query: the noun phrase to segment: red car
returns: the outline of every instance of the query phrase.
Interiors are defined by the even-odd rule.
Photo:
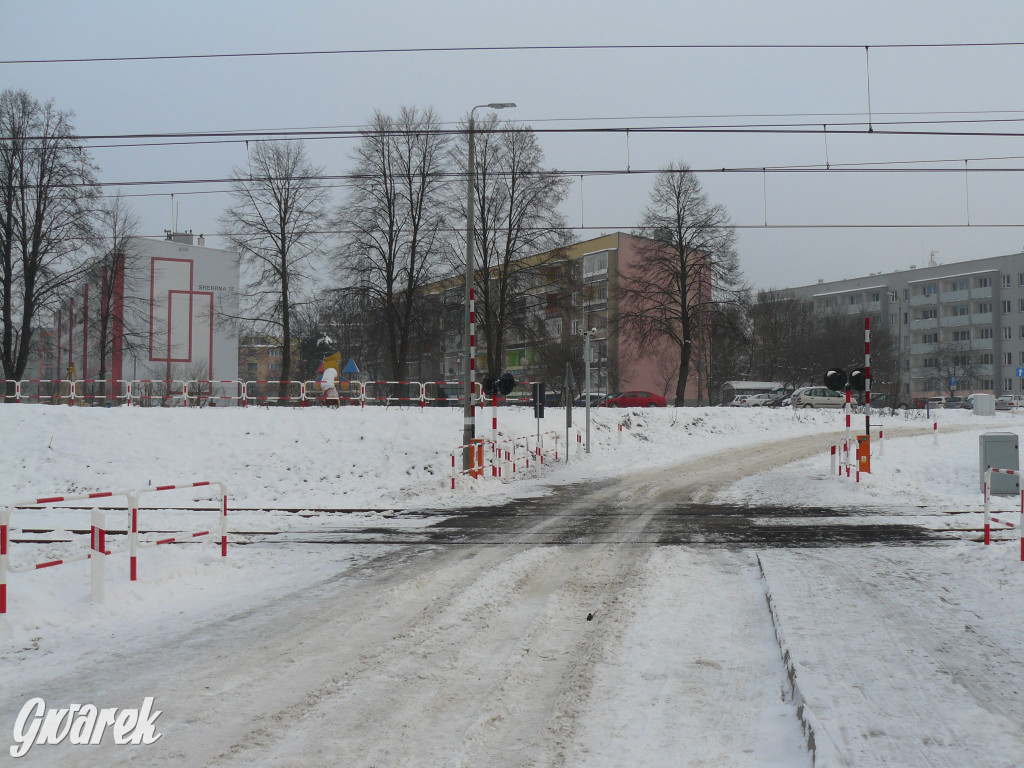
[[[600,407],[609,407],[613,408],[626,407],[667,407],[666,398],[660,395],[645,391],[626,391],[628,392],[615,393],[611,394],[600,401]]]

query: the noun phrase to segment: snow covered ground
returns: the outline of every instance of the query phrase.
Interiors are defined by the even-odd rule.
[[[139,673],[162,716],[164,735],[157,744],[107,748],[102,763],[179,764],[188,740],[215,746],[219,726],[247,747],[218,755],[221,764],[318,764],[333,754],[337,764],[478,765],[1019,765],[1024,759],[1022,736],[1024,569],[1016,533],[999,532],[992,547],[979,544],[982,502],[978,486],[978,435],[990,431],[1021,431],[1024,413],[979,417],[965,411],[938,411],[938,441],[921,413],[871,418],[886,430],[885,447],[861,482],[831,476],[828,451],[760,471],[730,468],[734,481],[710,484],[695,496],[705,503],[849,510],[867,519],[923,526],[949,535],[941,544],[849,548],[710,550],[695,546],[647,547],[638,561],[608,547],[589,550],[516,544],[481,551],[472,570],[456,552],[409,570],[416,577],[384,595],[366,585],[399,542],[415,552],[419,534],[444,521],[443,510],[543,497],[555,486],[661,471],[728,451],[771,457],[779,444],[802,436],[823,446],[844,432],[837,412],[720,408],[592,412],[592,453],[580,454],[572,434],[569,460],[513,482],[460,480],[451,491],[451,452],[461,441],[461,409],[82,409],[19,405],[0,407],[0,502],[208,480],[228,483],[232,546],[224,559],[213,542],[141,549],[138,582],[128,582],[127,554],[108,558],[105,604],[91,604],[86,561],[8,576],[8,615],[0,621],[0,741],[11,740],[16,716],[26,700],[45,695],[48,705],[136,706],[88,673],[100,660],[167,657],[166,670],[149,666]],[[389,742],[359,742],[371,757],[345,761],[326,712],[304,709],[291,738],[251,730],[253,719],[276,712],[274,703],[249,704],[250,718],[198,721],[173,707],[184,701],[185,644],[206,634],[243,641],[238,654],[256,653],[261,635],[235,623],[282,601],[323,594],[340,579],[352,596],[352,617],[326,616],[310,602],[308,660],[296,660],[296,674],[279,680],[281,702],[314,679],[316,654],[346,653],[333,647],[341,636],[355,649],[336,664],[370,664],[363,642],[389,650],[387,669],[406,669],[395,653],[436,653],[436,691],[449,690],[445,722],[459,723],[453,701],[478,689],[483,711],[446,731],[411,707],[398,716],[411,750]],[[528,708],[529,691],[543,686],[518,624],[553,661],[570,652],[554,641],[567,632],[562,609],[583,610],[601,577],[616,584],[614,604],[596,614],[602,639],[573,641],[572,662],[557,661],[562,677],[581,690],[543,718]],[[15,567],[82,553],[87,548],[88,509],[51,507],[13,511],[10,554]],[[150,496],[139,516],[142,529],[192,531],[217,525],[216,503],[205,492],[173,491]],[[507,438],[535,434],[537,424],[527,409],[502,409],[498,429]],[[445,659],[443,633],[468,623],[475,658]],[[22,762],[50,766],[57,748],[64,764],[95,759],[65,746],[37,745]],[[537,752],[501,739],[544,729],[557,749]],[[246,711],[232,681],[208,684],[235,710]],[[997,516],[1017,523],[1018,497],[995,497]],[[564,460],[564,412],[550,408],[542,428],[560,433]],[[417,617],[416,596],[437,600],[437,617]],[[125,512],[108,511],[108,528],[125,529]],[[374,701],[348,704],[366,717],[375,717]],[[490,410],[478,419],[478,435],[490,437]],[[387,690],[363,682],[357,690],[387,699]],[[804,525],[833,525],[825,516],[801,519]],[[317,641],[317,620],[336,629]]]

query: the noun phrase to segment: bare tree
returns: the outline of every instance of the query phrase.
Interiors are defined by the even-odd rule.
[[[710,404],[719,404],[722,387],[726,382],[747,379],[750,375],[750,365],[751,333],[747,303],[729,303],[716,308],[711,313],[714,319],[710,335],[710,357],[713,361],[707,376]]]
[[[83,243],[90,230],[91,203],[97,194],[96,169],[82,143],[75,135],[71,112],[57,110],[52,102],[40,103],[25,91],[6,90],[0,93],[0,325],[0,365],[6,378],[20,379],[27,365],[37,316],[55,305],[61,291],[80,276],[83,262]]]
[[[139,288],[144,278],[139,235],[139,219],[118,192],[99,206],[93,237],[93,256],[89,264],[88,281],[99,286],[99,305],[88,321],[99,361],[99,380],[106,381],[108,373],[108,361],[112,358],[120,358],[127,352],[136,355],[142,350],[149,336],[144,330],[148,303],[141,298]],[[108,398],[117,387],[106,389]]]
[[[970,389],[973,382],[980,380],[980,365],[978,355],[970,349],[970,341],[949,341],[936,346],[935,351],[926,357],[922,367],[926,377],[924,385],[926,389],[939,392],[946,392],[952,395],[959,389]],[[875,339],[872,335],[872,360],[874,360],[875,348]]]
[[[641,351],[656,353],[668,342],[679,358],[675,403],[683,404],[694,346],[705,336],[707,323],[713,319],[712,313],[739,301],[744,292],[735,245],[735,234],[725,208],[711,203],[695,175],[687,165],[672,163],[657,176],[637,234],[642,238],[638,262],[634,268],[620,277],[620,302],[619,321]]]
[[[760,290],[750,308],[750,346],[749,359],[752,376],[763,381],[778,381],[792,388],[816,377],[820,361],[815,359],[816,345],[813,341],[819,336],[822,327],[812,301],[797,298],[783,290]],[[825,347],[829,345],[828,340],[824,340]],[[839,363],[831,362],[826,367]]]
[[[544,155],[533,129],[500,122],[494,113],[475,127],[475,259],[474,272],[478,323],[487,346],[487,369],[493,372],[502,370],[505,358],[506,341],[516,299],[536,286],[536,268],[540,266],[539,255],[547,253],[557,258],[557,250],[567,244],[570,238],[565,219],[558,209],[568,194],[569,181],[544,166]],[[455,164],[464,176],[468,172],[468,132],[464,132],[454,150]],[[452,187],[452,209],[465,215],[466,188]],[[466,243],[455,240],[453,263],[461,265]]]
[[[247,301],[247,317],[241,318],[267,330],[269,334],[281,339],[282,351],[281,380],[291,379],[292,335],[292,318],[295,308],[306,298],[302,290],[312,279],[326,239],[324,231],[327,217],[328,191],[323,182],[324,169],[310,164],[302,142],[258,142],[250,154],[250,168],[233,168],[231,192],[232,204],[221,217],[222,233],[239,252],[249,286],[242,295]],[[279,386],[279,398],[287,398],[287,384]]]
[[[449,138],[440,131],[440,120],[432,109],[420,111],[414,107],[403,107],[396,119],[376,111],[355,152],[356,167],[350,195],[334,219],[344,233],[340,251],[339,269],[350,292],[360,293],[381,313],[383,329],[387,336],[388,364],[392,378],[405,379],[419,306],[423,298],[422,287],[435,277],[445,220],[443,198],[448,180],[447,170]]]

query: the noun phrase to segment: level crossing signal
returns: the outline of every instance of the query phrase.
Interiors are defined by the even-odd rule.
[[[492,397],[498,395],[506,396],[512,392],[516,385],[516,381],[514,377],[510,372],[506,372],[500,378],[489,374],[484,379],[482,383],[482,389],[484,394]]]

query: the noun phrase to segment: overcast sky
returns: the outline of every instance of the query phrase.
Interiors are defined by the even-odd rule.
[[[502,114],[538,128],[792,125],[812,126],[813,134],[735,132],[542,134],[548,165],[567,171],[631,171],[630,175],[576,178],[564,212],[581,239],[636,225],[653,178],[645,172],[679,160],[698,170],[711,199],[726,206],[736,225],[742,268],[754,287],[792,286],[927,263],[931,250],[942,263],[1018,252],[1024,247],[1024,227],[988,226],[1022,224],[1022,172],[982,172],[982,168],[1024,168],[1024,46],[884,48],[890,44],[1024,43],[1024,4],[1017,2],[762,2],[483,2],[437,0],[433,3],[182,0],[163,2],[0,0],[0,60],[399,48],[591,45],[848,45],[852,48],[750,48],[425,52],[88,63],[0,64],[0,88],[22,88],[75,113],[78,132],[87,136],[273,128],[358,127],[377,109],[394,114],[402,105],[433,106],[445,121],[458,122],[474,104],[513,101],[519,106]],[[90,140],[103,183],[224,178],[247,158],[244,143],[120,148],[98,146],[121,142]],[[224,186],[179,185],[122,187],[130,200],[150,236],[172,227],[172,191],[178,228],[212,235],[228,198],[223,194],[187,194]],[[353,139],[310,141],[310,156],[334,175],[350,169]],[[851,173],[838,170],[852,163],[879,163],[882,167],[955,168],[957,172]],[[890,131],[997,132],[1006,136],[891,136]],[[772,173],[779,166],[820,166],[829,162],[831,173]],[[721,168],[767,168],[766,173],[709,172]],[[871,114],[876,133],[867,135],[869,70]]]

